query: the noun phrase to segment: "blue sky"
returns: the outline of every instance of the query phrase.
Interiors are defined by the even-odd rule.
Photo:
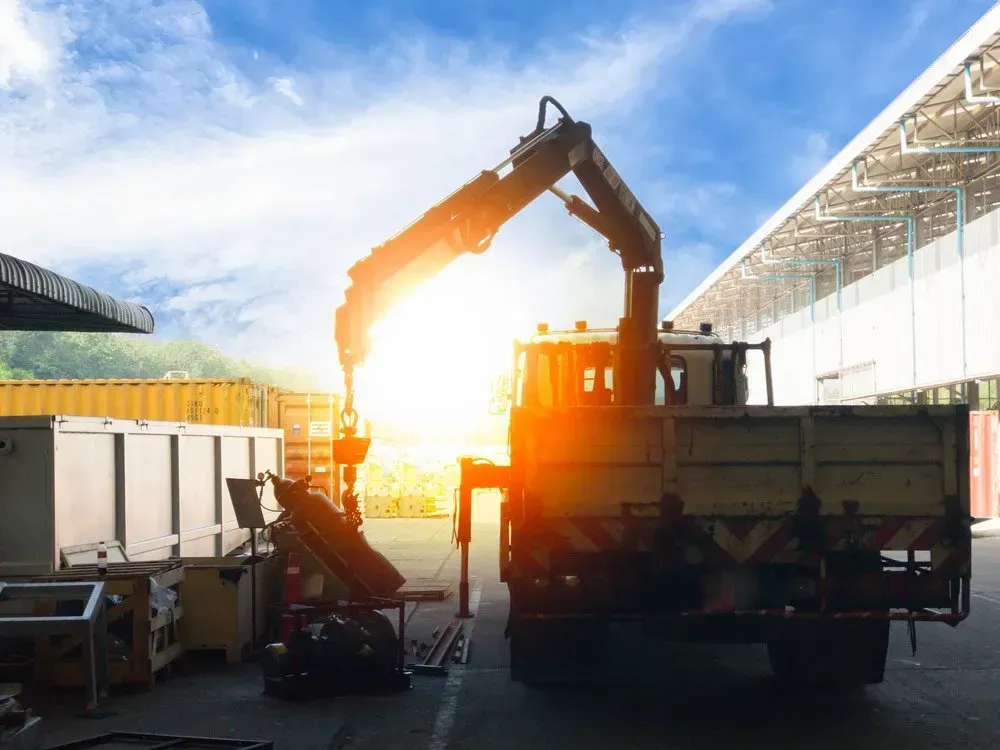
[[[332,319],[351,263],[481,169],[491,166],[532,126],[538,97],[550,93],[594,127],[596,139],[665,231],[666,280],[662,308],[666,312],[989,7],[987,0],[683,0],[572,0],[557,2],[269,0],[0,0],[0,248],[152,307],[162,335],[196,335],[234,353],[281,365],[333,360]],[[455,275],[511,291],[494,300],[521,323],[539,318],[567,322],[583,317],[611,325],[619,315],[621,278],[616,260],[553,199],[541,200],[508,225],[488,254],[456,264]]]

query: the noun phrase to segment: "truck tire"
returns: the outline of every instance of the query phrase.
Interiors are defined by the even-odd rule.
[[[608,628],[606,623],[592,620],[536,619],[525,617],[513,617],[509,625],[510,653],[510,672],[512,681],[536,686],[590,684],[601,682],[607,674],[608,658]]]
[[[850,689],[883,682],[889,637],[890,622],[886,620],[846,620],[819,620],[781,623],[770,635],[767,642],[768,654],[772,670],[780,682],[797,687],[829,687]]]

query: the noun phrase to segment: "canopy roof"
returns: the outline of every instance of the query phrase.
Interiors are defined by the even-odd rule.
[[[153,333],[154,319],[147,307],[123,301],[23,260],[0,252],[0,330],[112,332]]]

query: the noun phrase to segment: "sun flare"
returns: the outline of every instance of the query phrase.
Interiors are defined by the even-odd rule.
[[[371,421],[427,438],[468,436],[490,423],[489,405],[491,380],[510,366],[512,359],[512,344],[520,329],[522,308],[504,280],[478,267],[457,264],[413,292],[372,329],[373,346],[370,356],[357,375],[357,407]]]

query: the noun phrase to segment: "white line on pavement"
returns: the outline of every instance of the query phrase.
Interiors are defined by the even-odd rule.
[[[970,596],[990,602],[994,604],[1000,605],[1000,598],[976,592],[971,592]]]
[[[444,750],[447,746],[454,724],[457,712],[458,700],[465,674],[467,665],[459,663],[449,666],[442,699],[437,714],[429,745],[429,750]],[[475,623],[482,591],[482,582],[477,580],[471,588],[469,596],[469,610],[473,617],[466,621],[467,625],[463,629],[466,640],[471,642],[471,637]]]

